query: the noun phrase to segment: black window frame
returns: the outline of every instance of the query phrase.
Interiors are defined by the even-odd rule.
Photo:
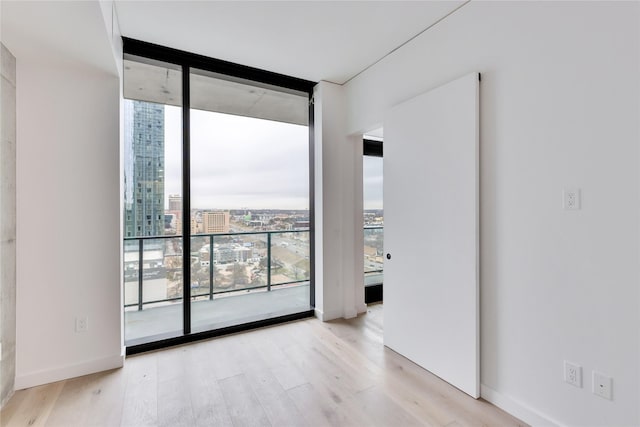
[[[383,141],[363,138],[363,156],[379,157],[383,159]],[[383,302],[383,289],[384,283],[376,283],[365,287],[365,304],[369,304]]]
[[[166,63],[180,67],[182,74],[182,187],[183,200],[182,213],[183,218],[190,218],[190,79],[191,69],[198,69],[252,82],[273,86],[286,90],[307,93],[309,101],[309,231],[310,257],[310,310],[294,314],[282,316],[201,332],[191,333],[191,286],[183,286],[183,335],[125,347],[127,355],[158,349],[284,322],[313,316],[315,305],[315,226],[314,159],[314,115],[313,92],[317,82],[310,81],[256,68],[142,41],[122,36],[124,60],[131,56],[136,60],[144,59]],[[191,236],[190,221],[183,221],[182,237],[183,241],[183,260],[190,258]],[[191,276],[190,262],[183,262],[183,280]]]

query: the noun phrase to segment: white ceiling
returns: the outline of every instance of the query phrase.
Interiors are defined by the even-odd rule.
[[[124,36],[301,78],[313,81],[325,80],[341,84],[378,60],[458,7],[464,1],[207,1],[117,1],[116,8],[121,31]]]
[[[183,0],[154,1],[115,1],[122,34],[128,37],[180,49],[313,81],[324,80],[342,84],[464,3],[460,0],[442,1],[200,1]],[[112,73],[116,73],[99,1],[14,1],[0,0],[2,15],[1,41],[16,55],[46,60],[64,57],[91,65]]]
[[[3,44],[21,61],[28,58],[44,61],[58,60],[65,58],[77,61],[106,71],[110,73],[117,74],[100,6],[97,1],[14,1],[0,0],[1,16],[1,29],[0,36]]]

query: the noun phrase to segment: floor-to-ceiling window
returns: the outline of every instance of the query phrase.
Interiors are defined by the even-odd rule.
[[[182,278],[183,262],[183,239],[179,224],[181,216],[180,208],[175,207],[175,198],[181,198],[182,176],[181,156],[182,148],[182,72],[180,66],[165,62],[129,57],[124,60],[124,96],[123,115],[124,137],[123,143],[124,205],[123,219],[124,251],[124,314],[125,340],[129,345],[147,341],[156,337],[172,337],[182,335],[183,282]]]
[[[367,135],[363,141],[363,181],[364,235],[364,262],[365,302],[376,302],[382,300],[383,273],[384,229],[383,188],[383,143],[381,139]]]
[[[132,352],[311,314],[313,307],[313,245],[310,155],[312,144],[310,128],[312,82],[306,81],[131,40],[125,38],[124,85],[124,289],[125,343]]]

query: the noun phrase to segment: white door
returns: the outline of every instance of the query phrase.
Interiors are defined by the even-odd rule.
[[[402,103],[391,109],[384,119],[384,205],[385,213],[384,344],[475,398],[479,397],[479,320],[478,253],[479,244],[478,207],[479,74],[473,73]]]

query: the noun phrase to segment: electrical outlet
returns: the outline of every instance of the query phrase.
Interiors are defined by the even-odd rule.
[[[593,370],[592,377],[593,375],[592,388],[592,392],[596,395],[609,400],[612,400],[612,378],[601,373]]]
[[[84,316],[86,317],[77,317],[76,320],[75,329],[77,333],[86,332],[88,331],[88,317]]]
[[[582,388],[582,368],[578,365],[565,360],[564,363],[564,381],[578,388]]]
[[[580,189],[576,188],[566,189],[563,192],[563,206],[564,210],[580,210],[581,206],[581,195]]]

